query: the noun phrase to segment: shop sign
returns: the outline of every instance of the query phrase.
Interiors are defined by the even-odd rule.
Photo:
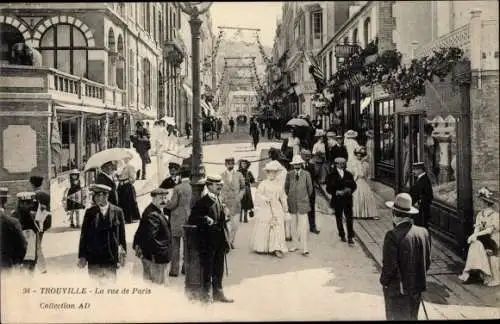
[[[30,173],[37,165],[37,152],[36,148],[37,142],[37,133],[28,125],[9,125],[3,132],[3,168],[12,173]]]

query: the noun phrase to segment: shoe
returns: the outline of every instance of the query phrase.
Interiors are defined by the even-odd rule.
[[[169,272],[169,276],[172,277],[178,277],[178,274],[170,273]]]
[[[307,251],[306,251],[302,253],[303,256],[308,257],[309,256],[309,252]]]
[[[316,229],[312,230],[310,230],[311,233],[318,234],[320,233],[320,231]]]
[[[346,242],[346,238],[344,237],[340,237],[340,238],[342,242]]]
[[[292,238],[287,238],[285,239],[287,242],[291,242],[292,240]]]
[[[273,251],[273,255],[279,258],[283,258],[284,256],[283,252],[279,251],[275,251],[274,253]]]
[[[185,269],[184,264],[181,269],[181,274],[184,275],[185,275]]]
[[[349,246],[350,245],[354,245],[354,241],[351,237],[348,241]]]
[[[70,224],[70,225],[71,228],[75,228],[75,225],[74,224]]]
[[[246,219],[242,222],[247,223],[248,223],[248,219]]]
[[[231,249],[235,249],[235,247],[233,243],[231,243],[230,246]]]
[[[230,299],[226,297],[223,295],[219,296],[214,296],[213,301],[215,302],[228,303],[232,303],[235,301],[232,299]]]
[[[254,212],[252,211],[249,212],[249,217],[252,218],[254,217]]]

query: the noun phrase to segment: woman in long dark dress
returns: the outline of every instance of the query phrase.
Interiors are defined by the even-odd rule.
[[[251,163],[247,160],[240,160],[239,165],[239,171],[243,176],[245,180],[245,193],[241,201],[241,207],[240,222],[248,223],[248,216],[253,217],[253,213],[254,205],[251,190],[251,184],[255,183],[255,179],[253,175],[249,169]]]
[[[129,163],[132,158],[133,157],[129,157],[124,160],[125,165],[118,176],[119,184],[117,189],[118,199],[118,206],[123,210],[125,221],[128,225],[129,224],[140,219],[140,214],[137,203],[136,198],[136,192],[133,184],[136,178],[136,172],[135,168],[131,165]]]

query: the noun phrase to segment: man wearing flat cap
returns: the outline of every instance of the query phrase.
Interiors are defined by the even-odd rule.
[[[202,274],[202,301],[207,302],[211,301],[210,294],[210,288],[212,288],[212,298],[214,302],[232,303],[234,300],[227,298],[224,294],[222,284],[224,269],[225,258],[230,249],[230,239],[227,224],[229,218],[219,196],[224,185],[221,176],[215,175],[209,175],[206,179],[206,186],[207,192],[201,199],[196,202],[191,211],[191,214],[188,220],[188,224],[196,226],[197,235],[194,236],[200,257],[200,262]]]
[[[344,214],[347,228],[348,243],[351,245],[354,244],[353,213],[353,205],[352,194],[357,188],[357,186],[352,173],[346,170],[346,159],[342,157],[338,157],[334,160],[335,166],[327,177],[326,184],[326,191],[331,195],[330,206],[335,210],[335,214],[338,232],[340,239],[344,242],[346,242],[344,227],[343,222]]]
[[[426,276],[431,263],[431,239],[427,229],[413,224],[412,216],[418,214],[418,210],[412,206],[412,200],[410,195],[406,193],[401,193],[396,196],[394,201],[389,201],[384,204],[392,210],[392,220],[395,227],[387,232],[384,239],[383,250],[382,268],[380,282],[383,288],[386,316],[386,320],[408,320],[417,321],[419,309],[422,299],[422,292],[426,290]]]
[[[158,284],[165,284],[167,266],[171,259],[171,234],[168,216],[163,213],[163,209],[167,204],[169,193],[168,189],[159,188],[151,191],[152,201],[146,208],[143,213],[137,230],[133,240],[133,247],[137,256],[141,259],[143,267],[143,279]]]
[[[234,243],[239,224],[241,209],[241,201],[245,193],[245,179],[241,172],[237,171],[235,168],[235,158],[229,158],[225,160],[226,170],[221,175],[222,182],[224,183],[221,194],[221,199],[227,207],[229,212],[228,216],[231,220],[230,228],[231,236],[231,245],[234,249]]]
[[[10,269],[22,263],[26,253],[27,243],[26,239],[23,233],[21,224],[18,219],[7,215],[4,209],[8,196],[8,188],[1,187],[0,190],[0,242],[1,261],[0,268],[3,271]]]
[[[108,196],[111,192],[111,188],[105,185],[99,184],[94,184],[89,188],[93,193],[92,199],[95,205],[86,210],[82,224],[78,256],[78,266],[82,268],[88,265],[88,272],[91,277],[97,279],[109,279],[114,280],[116,277],[117,268],[124,265],[126,254],[125,224],[123,212],[120,208],[112,204],[108,200]]]
[[[411,195],[413,203],[416,205],[419,210],[419,213],[415,220],[415,225],[422,226],[428,229],[429,227],[429,220],[431,216],[431,206],[433,199],[433,193],[432,184],[430,179],[426,172],[424,162],[418,162],[413,164],[413,173],[416,178],[416,182],[410,187],[409,194]]]

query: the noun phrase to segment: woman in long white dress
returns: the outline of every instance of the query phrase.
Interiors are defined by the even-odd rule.
[[[283,167],[276,161],[272,161],[267,163],[264,169],[267,176],[258,186],[255,196],[255,221],[253,233],[251,241],[251,248],[254,252],[261,253],[270,253],[277,257],[283,257],[284,253],[288,252],[285,239],[285,229],[284,222],[288,207],[285,193],[278,176]]]
[[[366,160],[367,154],[365,147],[360,147],[354,151],[355,158],[352,164],[354,180],[356,181],[357,189],[353,194],[353,214],[354,218],[363,219],[380,219],[377,215],[376,200],[373,192],[367,181],[369,170],[369,162]]]
[[[474,232],[468,238],[469,247],[465,267],[459,278],[466,284],[474,282],[476,278],[488,286],[498,286],[500,283],[500,266],[498,250],[500,243],[500,219],[498,211],[494,210],[493,206],[499,202],[498,195],[495,198],[493,192],[486,188],[481,188],[478,195],[482,202],[481,211],[477,214],[474,227]]]
[[[357,132],[353,130],[348,130],[344,135],[344,141],[346,149],[348,154],[348,158],[347,162],[346,167],[347,170],[352,172],[352,171],[355,166],[357,162],[355,158],[355,150],[359,148],[360,146],[356,140],[358,136]]]

